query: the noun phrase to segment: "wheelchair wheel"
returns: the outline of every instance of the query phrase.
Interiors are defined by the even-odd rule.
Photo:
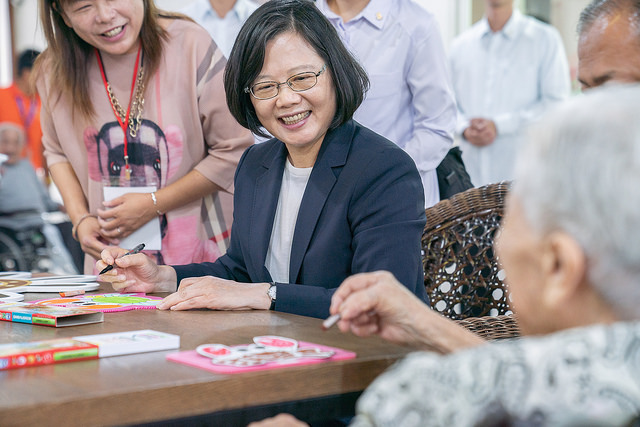
[[[27,263],[24,259],[21,250],[11,237],[0,231],[0,271],[28,271]]]

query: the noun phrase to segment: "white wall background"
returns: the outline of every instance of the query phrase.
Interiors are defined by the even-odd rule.
[[[155,0],[156,5],[161,9],[170,10],[179,10],[184,7],[185,7],[194,0]]]
[[[38,19],[38,9],[36,0],[10,0],[13,6],[14,22],[15,49],[16,53],[27,48],[32,48],[42,50],[45,46],[44,39],[40,27]]]
[[[447,48],[455,36],[469,27],[471,23],[471,4],[470,0],[449,0],[445,1],[439,0],[414,0],[420,4],[435,15],[440,27],[445,48]]]
[[[8,86],[12,80],[12,69],[11,46],[11,40],[9,14],[9,4],[7,0],[2,0],[0,3],[0,87]]]
[[[580,13],[589,2],[589,0],[552,0],[552,13],[551,20],[554,25],[559,31],[565,43],[565,47],[571,69],[572,79],[574,83],[574,90],[578,90],[576,77],[578,60],[577,55],[577,37],[576,28]]]

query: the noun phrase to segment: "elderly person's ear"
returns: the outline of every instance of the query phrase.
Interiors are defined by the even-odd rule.
[[[578,300],[582,293],[589,288],[587,280],[587,262],[585,253],[579,243],[570,235],[562,231],[552,231],[544,239],[541,267],[544,279],[541,284],[542,302],[545,306],[554,310],[566,310],[569,304]]]

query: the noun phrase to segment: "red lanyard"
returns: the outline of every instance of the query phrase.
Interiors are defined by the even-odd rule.
[[[124,155],[126,176],[130,177],[130,170],[128,152],[128,134],[127,129],[129,122],[131,107],[139,66],[139,61],[141,53],[141,43],[140,45],[137,54],[135,67],[132,80],[130,97],[126,113],[125,121],[124,122],[118,113],[109,93],[108,82],[99,50],[95,48],[95,51],[103,82],[107,95],[115,116],[123,131],[124,135]]]
[[[16,102],[22,122],[26,130],[29,128],[35,116],[37,107],[38,107],[37,97],[30,98],[24,97],[24,99],[22,95],[17,88],[14,91],[14,98]],[[26,111],[25,104],[25,99],[30,102],[28,111]]]

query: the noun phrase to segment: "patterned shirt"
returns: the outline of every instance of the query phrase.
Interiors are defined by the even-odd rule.
[[[496,342],[445,356],[429,353],[415,353],[398,363],[371,385],[358,402],[355,426],[469,426],[484,422],[494,426],[500,420],[518,421],[528,425],[563,426],[570,425],[627,425],[640,414],[640,322],[620,323],[610,325],[600,325],[568,330],[542,337],[533,337]]]

